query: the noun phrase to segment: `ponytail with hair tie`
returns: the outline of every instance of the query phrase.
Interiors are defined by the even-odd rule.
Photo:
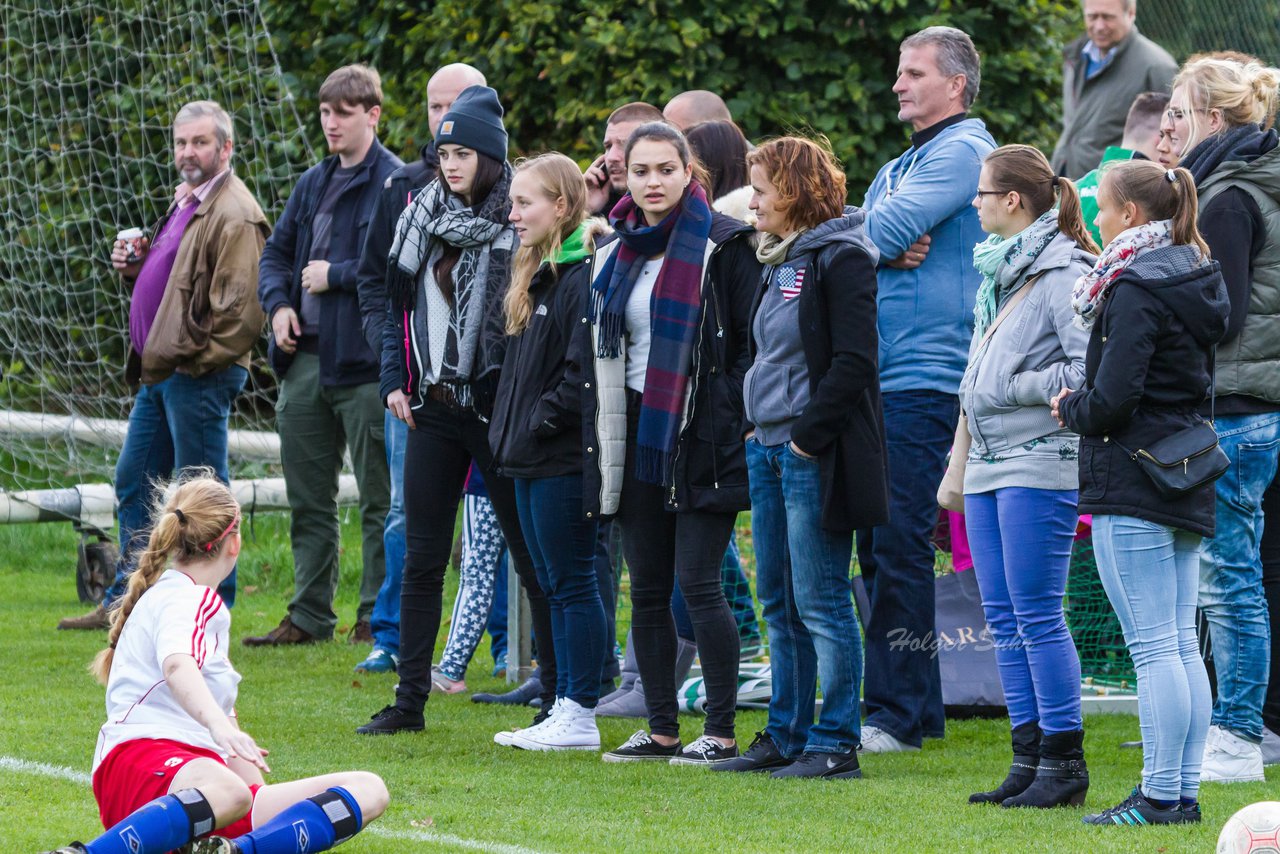
[[[1166,170],[1165,175],[1166,180],[1171,184],[1177,185],[1178,179],[1177,174],[1174,169]]]

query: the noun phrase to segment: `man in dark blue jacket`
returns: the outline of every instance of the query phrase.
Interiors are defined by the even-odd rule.
[[[339,524],[337,494],[344,449],[349,449],[360,495],[363,569],[360,606],[351,640],[371,642],[370,617],[384,574],[383,529],[390,499],[384,441],[383,408],[378,392],[379,363],[362,332],[355,278],[365,235],[385,179],[403,163],[375,139],[383,94],[377,72],[360,64],[334,70],[319,90],[321,122],[331,155],[303,174],[262,254],[258,296],[273,328],[268,357],[280,381],[277,410],[283,468],[291,513],[291,538],[295,569],[295,594],[280,625],[266,635],[244,639],[251,646],[305,643],[331,637],[337,624],[333,601],[338,579]]]

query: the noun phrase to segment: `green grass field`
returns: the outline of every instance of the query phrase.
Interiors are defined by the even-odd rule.
[[[233,613],[233,660],[244,677],[238,707],[242,725],[271,751],[272,776],[280,780],[345,768],[365,768],[385,777],[393,800],[384,818],[341,850],[355,852],[460,851],[510,852],[646,851],[1116,851],[1171,852],[1210,850],[1225,819],[1246,803],[1278,797],[1274,769],[1268,783],[1207,787],[1202,796],[1206,822],[1195,828],[1094,828],[1081,825],[1078,810],[1010,811],[966,804],[967,793],[996,784],[1007,766],[1007,720],[952,722],[945,741],[930,742],[919,754],[866,757],[863,781],[791,782],[667,767],[605,765],[594,753],[534,754],[498,747],[490,739],[497,729],[526,724],[531,712],[474,705],[465,694],[431,699],[424,734],[369,739],[352,731],[392,697],[393,676],[354,676],[352,667],[365,651],[340,642],[282,650],[248,650],[237,639],[273,627],[283,614],[291,585],[286,520],[280,513],[255,518],[241,564],[241,597]],[[103,710],[102,692],[83,668],[102,643],[100,634],[54,632],[57,618],[79,612],[73,578],[75,536],[67,525],[0,527],[0,839],[0,852],[30,852],[93,836],[101,830],[90,789],[74,775],[87,775]],[[1137,734],[1134,717],[1103,715],[1087,719],[1087,746],[1093,784],[1086,806],[1101,809],[1123,798],[1139,777],[1141,753],[1116,747]],[[352,621],[357,555],[354,548],[344,554],[340,620]],[[498,689],[484,646],[467,678],[472,690]],[[606,744],[615,745],[641,725],[641,721],[604,720],[601,729]],[[764,722],[763,712],[740,714],[737,731],[745,743]],[[701,732],[698,716],[683,717],[685,740]],[[352,516],[344,525],[344,543],[359,542]]]

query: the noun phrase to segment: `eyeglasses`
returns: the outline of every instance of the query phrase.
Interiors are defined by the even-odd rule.
[[[1180,108],[1169,108],[1165,113],[1165,117],[1172,121],[1181,121],[1186,118],[1187,112],[1204,113],[1209,113],[1207,109],[1192,108],[1189,112]]]
[[[1006,194],[1011,191],[987,190],[977,189],[975,195],[980,199],[987,195],[994,195],[998,196]]]

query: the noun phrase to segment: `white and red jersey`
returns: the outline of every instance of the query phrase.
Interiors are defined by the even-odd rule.
[[[107,721],[101,729],[93,764],[94,770],[117,745],[136,738],[168,739],[212,750],[226,758],[207,730],[178,704],[163,677],[164,660],[172,654],[192,655],[217,704],[229,715],[233,715],[240,677],[228,660],[230,615],[214,589],[195,583],[186,573],[170,568],[140,597],[125,624],[117,644],[106,688]]]

